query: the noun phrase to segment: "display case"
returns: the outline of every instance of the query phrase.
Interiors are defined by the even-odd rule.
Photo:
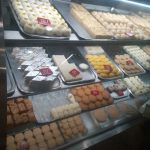
[[[0,45],[2,49],[0,62],[2,62],[0,68],[1,76],[1,95],[0,108],[2,120],[0,124],[0,132],[3,136],[0,145],[4,149],[21,149],[24,147],[31,150],[42,149],[84,149],[89,148],[122,132],[145,120],[142,116],[139,111],[140,106],[150,99],[150,31],[149,27],[150,21],[150,6],[136,2],[117,0],[104,1],[100,0],[97,1],[87,0],[2,0],[2,15],[3,21],[0,33],[5,33],[1,35]]]

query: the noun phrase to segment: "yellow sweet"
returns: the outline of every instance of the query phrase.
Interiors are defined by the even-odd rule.
[[[104,78],[118,76],[120,74],[118,70],[114,64],[112,64],[112,62],[104,55],[86,55],[86,57],[90,64],[91,64],[98,74],[100,76]]]

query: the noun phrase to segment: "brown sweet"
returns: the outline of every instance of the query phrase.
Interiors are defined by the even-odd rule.
[[[14,124],[13,120],[11,115],[7,115],[7,127],[12,127]]]
[[[21,116],[18,114],[14,114],[13,117],[13,119],[16,125],[23,123],[22,122]]]
[[[33,129],[33,134],[36,138],[36,136],[41,134],[42,133],[40,128],[37,128]]]
[[[24,104],[22,103],[18,103],[19,113],[21,113],[26,112],[26,108]]]
[[[107,112],[109,116],[113,119],[115,119],[119,117],[119,112],[115,105],[110,105],[112,106],[108,106],[106,109]]]
[[[24,132],[24,136],[26,140],[30,137],[30,138],[33,137],[33,132],[30,130]]]
[[[48,133],[44,133],[44,139],[47,140],[52,139],[53,138],[53,134],[50,132],[46,132]]]
[[[7,114],[10,114],[11,112],[9,106],[7,104]]]
[[[36,145],[31,145],[30,148],[30,150],[38,150],[38,146]]]
[[[39,143],[44,141],[44,139],[43,135],[39,134],[37,136],[36,134],[35,140],[36,138],[36,143]]]
[[[19,112],[19,110],[17,104],[15,104],[12,106],[11,104],[10,109],[10,110],[12,114],[18,114]]]
[[[16,150],[17,148],[16,144],[12,144],[14,143],[11,144],[7,146],[7,150]]]
[[[50,129],[48,125],[45,125],[41,127],[42,133],[45,133],[50,131]]]
[[[24,103],[24,98],[17,98],[15,101],[17,104],[22,103]]]
[[[23,133],[19,133],[15,135],[15,140],[17,143],[23,140],[24,140],[24,136]]]
[[[48,147],[46,143],[44,142],[42,142],[38,144],[40,150],[41,149],[47,149]]]
[[[27,141],[30,146],[33,145],[37,144],[36,143],[36,140],[32,137],[28,137]]]
[[[27,114],[28,117],[30,122],[32,122],[36,121],[36,119],[34,113],[32,111],[28,111]]]
[[[32,108],[32,103],[29,99],[25,99],[27,100],[24,100],[24,103],[27,109],[28,110],[32,110],[33,106]]]
[[[56,140],[56,144],[58,145],[62,145],[64,143],[64,139],[61,137],[57,137]]]
[[[107,115],[104,111],[103,109],[98,109],[94,111],[93,110],[93,115],[98,122],[105,122],[106,121],[108,116]]]
[[[55,123],[51,123],[50,126],[50,128],[52,131],[58,129],[57,124]]]
[[[53,137],[57,138],[58,137],[61,135],[60,131],[58,130],[53,130]]]
[[[79,135],[79,134],[83,134],[85,132],[85,128],[81,120],[80,116],[73,116],[75,117],[71,117],[67,119],[65,119],[61,121],[59,121],[59,125],[65,139],[67,140],[71,138],[73,138]],[[66,123],[68,123],[68,127],[70,128],[64,128]]]
[[[7,145],[14,144],[15,140],[13,136],[7,136],[7,140],[6,141]]]
[[[51,139],[47,141],[47,142],[49,148],[53,148],[56,147],[57,143],[56,145],[56,140],[55,139]]]
[[[22,113],[21,115],[20,113],[20,118],[22,123],[27,123],[29,121],[28,117],[26,113]]]

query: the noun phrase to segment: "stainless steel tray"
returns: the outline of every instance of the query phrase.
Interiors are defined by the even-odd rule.
[[[130,74],[125,71],[121,66],[119,63],[118,65],[124,74],[128,76],[134,76],[144,74],[146,73],[145,69],[138,63],[134,60],[137,66],[138,65],[141,69],[143,71],[136,73],[130,73]]]
[[[32,34],[25,32],[21,25],[20,24],[19,20],[18,19],[17,14],[16,14],[10,1],[8,2],[9,4],[9,6],[12,12],[16,22],[19,28],[19,29],[25,36],[33,38],[41,38],[54,39],[62,40],[65,39],[69,39],[70,35],[69,37],[64,37],[50,36],[42,35]]]
[[[54,4],[57,9],[62,15],[68,23],[69,25],[70,23],[70,25],[80,38],[88,40],[88,39],[92,39],[91,40],[93,39],[83,26],[71,15],[70,10],[70,2],[62,1],[56,0],[58,1],[54,1]],[[92,6],[92,7],[90,6],[92,5],[90,5],[88,5],[92,8],[93,6],[97,8],[97,6],[100,10],[104,11],[102,10],[108,11],[109,9],[109,7],[105,7],[93,5]],[[108,37],[106,38],[99,38],[102,39],[113,39],[113,37]],[[98,40],[99,39],[94,39],[94,40]],[[82,5],[84,5],[83,3]]]
[[[124,76],[124,75],[120,68],[114,63],[116,62],[112,62],[114,61],[105,53],[101,54],[98,55],[104,55],[109,59],[119,72],[120,74],[120,75],[113,77],[109,78],[109,77],[104,78],[98,75],[96,71],[90,63],[90,62],[87,61],[89,60],[86,60],[89,65],[90,65],[92,69],[97,75],[100,79],[107,80],[113,80],[121,78],[125,77]]]
[[[130,93],[129,92],[128,88],[127,88],[124,93],[124,96],[120,96],[114,97],[113,94],[114,92],[111,93],[109,92],[112,98],[116,100],[124,99],[125,98],[129,98]],[[107,89],[108,86],[114,82],[112,81],[107,81],[109,82],[104,82],[103,84],[106,89]],[[125,85],[126,85],[126,84],[125,83]]]
[[[130,58],[132,58],[136,61],[134,57],[127,52],[125,48],[122,49],[132,57]],[[145,70],[150,71],[150,68],[146,68],[145,66],[141,65]]]
[[[25,81],[24,77],[24,73],[18,70],[19,65],[17,63],[11,55],[12,49],[8,49],[7,48],[6,53],[8,60],[10,66],[15,80],[18,88],[21,93],[26,94],[37,94],[50,91],[55,90],[59,88],[60,88],[60,82],[59,78],[55,78],[57,79],[52,83],[54,84],[51,85],[47,88],[46,89],[44,88],[41,89],[40,87],[36,89],[31,89],[27,83]]]
[[[77,48],[73,47],[60,47],[60,52],[57,47],[53,47],[49,48],[45,48],[47,49],[47,54],[48,52],[49,56],[56,55],[63,55],[67,58],[71,57],[68,60],[69,63],[74,63],[78,66],[80,65],[78,64],[84,63],[88,65],[90,67],[87,70],[83,71],[78,67],[80,71],[82,78],[81,80],[73,81],[65,81],[65,80],[61,74],[60,76],[64,84],[71,85],[75,84],[79,84],[88,82],[92,82],[95,81],[96,77],[93,71],[88,64],[84,58],[80,53]],[[72,56],[72,57],[69,56],[73,55]]]

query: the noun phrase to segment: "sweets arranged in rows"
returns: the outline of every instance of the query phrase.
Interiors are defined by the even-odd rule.
[[[35,116],[33,112],[32,102],[29,99],[25,98],[19,98],[15,100],[13,99],[14,100],[9,100],[7,103],[7,127],[10,128],[17,126],[21,124],[23,124],[31,122],[35,122],[36,120]]]
[[[33,128],[32,130],[28,130],[20,133],[18,133],[14,135],[7,136],[7,150],[11,150],[22,149],[25,147],[28,149],[33,150],[44,149],[53,148],[57,146],[62,145],[64,143],[64,139],[56,123],[50,123],[52,124],[41,126],[42,127]]]
[[[17,17],[17,21],[19,21],[19,24],[22,28],[25,33],[31,35],[36,35],[40,36],[42,35],[50,37],[69,37],[71,33],[71,29],[68,26],[65,21],[55,8],[52,6],[48,0],[38,0],[34,1],[26,0],[11,0],[12,5]]]
[[[107,30],[107,31],[111,32],[111,33],[115,38],[120,39],[133,38],[140,39],[144,39],[149,37],[147,36],[146,36],[144,32],[142,34],[142,31],[138,28],[130,21],[127,19],[125,15],[115,14],[108,13],[102,12],[93,11],[92,14]]]
[[[124,102],[119,102],[119,103],[108,106],[103,108],[97,109],[93,111],[90,112],[90,113],[96,124],[104,126],[111,125],[112,122],[113,124],[113,121],[118,120],[124,119],[126,117],[130,117],[138,113],[136,109],[132,106],[127,103],[129,102],[122,101]]]
[[[70,6],[71,15],[84,27],[87,32],[91,37],[96,39],[101,38],[111,37],[111,34],[96,20],[97,19],[93,17],[88,10],[87,10],[82,6],[79,4],[75,3],[71,3]]]
[[[143,47],[142,46],[143,51],[149,55],[150,57],[150,46],[148,45]]]
[[[123,47],[126,52],[140,64],[145,68],[145,69],[150,70],[150,56],[146,53],[138,46],[125,46]]]
[[[137,76],[133,77],[129,77],[124,79],[125,82],[131,91],[134,97],[135,96],[136,96],[150,92],[150,88],[146,87],[145,83]]]
[[[57,78],[59,74],[58,69],[58,67],[54,66],[54,65],[51,58],[48,58],[48,53],[47,55],[46,50],[40,47],[35,48],[35,47],[30,48],[26,47],[28,48],[13,48],[12,55],[14,59],[15,57],[15,63],[16,61],[19,67],[17,68],[20,69],[21,72],[23,72],[24,78],[26,83],[30,88],[35,89],[43,89],[51,87]]]
[[[97,38],[114,37],[118,39],[136,38],[137,39],[147,39],[149,38],[149,34],[147,34],[147,30],[143,29],[141,29],[141,26],[138,26],[131,21],[131,20],[127,18],[127,15],[119,14],[113,14],[109,12],[94,11],[89,10],[89,11],[81,5],[76,3],[71,3],[70,6],[71,11],[71,15],[79,22],[81,26],[83,26],[90,35],[93,38]],[[140,24],[144,24],[145,22],[148,24],[144,19],[140,21],[144,21]]]
[[[145,73],[144,69],[138,64],[127,54],[122,54],[124,55],[115,55],[115,61],[122,69],[125,73],[125,74],[130,75],[138,74]]]
[[[122,74],[119,69],[105,54],[97,55],[90,55],[88,54],[85,56],[88,61],[92,66],[95,70],[99,77],[103,79],[107,79],[118,78],[122,76]]]
[[[109,93],[103,86],[104,85],[97,83],[99,84],[95,84],[84,86],[72,88],[70,92],[71,92],[75,99],[79,104],[82,110],[89,110],[104,106],[109,105],[113,103],[113,100]]]
[[[18,133],[14,135],[8,135],[7,138],[7,150],[13,150],[26,148],[32,150],[36,150],[43,149],[54,148],[61,145],[65,143],[65,140],[69,140],[75,138],[82,135],[86,133],[86,128],[81,119],[80,116],[75,116],[70,118],[62,120],[58,122],[59,126],[55,123],[47,124],[49,125],[44,125],[40,127],[34,128],[30,130],[27,130],[23,132]]]

